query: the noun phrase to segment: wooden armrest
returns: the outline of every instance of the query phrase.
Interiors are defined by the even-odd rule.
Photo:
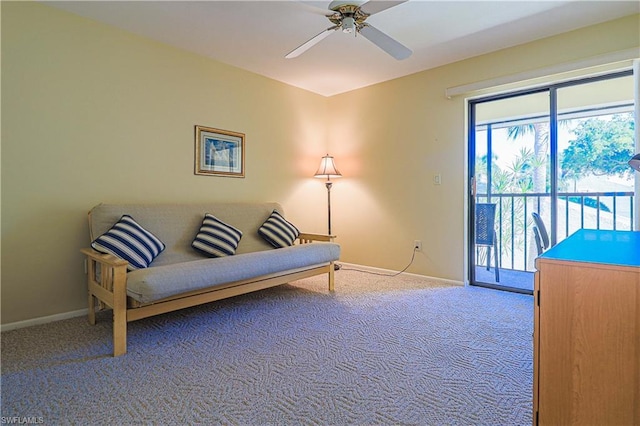
[[[309,243],[313,241],[315,241],[332,242],[335,238],[335,236],[322,234],[305,233],[301,233],[298,237],[300,243]]]
[[[109,254],[104,254],[97,251],[91,248],[84,248],[80,250],[80,251],[87,256],[92,259],[96,261],[113,267],[122,266],[128,266],[128,261],[121,259]]]
[[[126,353],[127,295],[126,291],[128,262],[112,255],[100,253],[91,248],[84,248],[79,251],[87,256],[88,319],[90,324],[95,325],[96,321],[95,308],[95,302],[98,301],[99,308],[103,309],[105,305],[111,307],[113,311],[113,331],[114,357]]]

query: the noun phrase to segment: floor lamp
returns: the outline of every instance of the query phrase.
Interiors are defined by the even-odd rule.
[[[331,178],[337,178],[342,176],[335,166],[334,159],[333,157],[327,154],[326,156],[322,157],[320,166],[313,177],[320,178],[327,178],[325,185],[327,189],[328,211],[328,235],[332,236],[331,223],[331,198],[330,193],[332,185]]]

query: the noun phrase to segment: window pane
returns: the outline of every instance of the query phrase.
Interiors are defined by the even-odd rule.
[[[559,162],[558,185],[559,193],[557,222],[558,241],[582,228],[632,230],[632,207],[634,178],[633,171],[627,163],[634,153],[633,84],[633,76],[624,77],[558,89],[559,120],[558,143]]]

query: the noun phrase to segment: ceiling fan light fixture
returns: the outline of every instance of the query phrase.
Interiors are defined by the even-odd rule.
[[[342,21],[342,32],[350,34],[354,32],[355,26],[355,21],[353,17],[345,17]]]

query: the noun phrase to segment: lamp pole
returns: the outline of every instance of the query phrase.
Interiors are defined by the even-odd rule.
[[[328,209],[328,235],[330,236],[332,235],[331,224],[331,191],[332,183],[328,177],[326,184],[325,182],[325,185],[327,189],[327,197],[328,203],[327,201]]]

